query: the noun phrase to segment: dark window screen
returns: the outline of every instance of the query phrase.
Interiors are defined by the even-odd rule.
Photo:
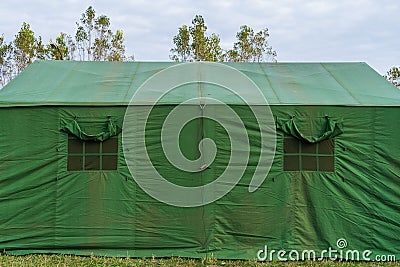
[[[284,171],[311,171],[330,172],[334,172],[334,140],[332,139],[325,140],[314,144],[303,142],[289,135],[285,135],[283,147],[284,157],[283,167]]]
[[[116,136],[102,142],[96,141],[84,141],[76,138],[70,135],[68,138],[68,154],[67,171],[78,171],[101,170],[117,170],[118,154],[118,137]]]

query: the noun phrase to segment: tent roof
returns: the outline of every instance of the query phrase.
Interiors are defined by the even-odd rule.
[[[135,92],[149,77],[162,70],[179,63],[173,62],[93,62],[71,61],[36,61],[0,91],[0,106],[74,105],[97,105],[104,106],[127,105]],[[334,105],[357,106],[400,106],[400,91],[389,83],[365,63],[223,63],[240,71],[249,77],[261,90],[271,105]],[[232,104],[236,104],[237,98],[230,98],[226,90],[214,90],[216,86],[209,85],[208,95],[212,96],[219,95],[228,100]],[[187,95],[176,94],[171,97],[165,99],[164,103],[178,104],[187,99]]]

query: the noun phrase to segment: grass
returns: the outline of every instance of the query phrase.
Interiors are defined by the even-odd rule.
[[[124,258],[102,257],[93,257],[95,256],[86,257],[70,255],[61,255],[57,254],[51,255],[34,255],[16,256],[0,254],[0,267],[20,267],[35,266],[51,267],[55,266],[59,267],[70,266],[88,267],[97,266],[140,266],[159,267],[176,266],[183,267],[202,266],[206,267],[229,266],[240,266],[251,267],[272,266],[295,267],[299,266],[322,267],[333,267],[338,266],[343,267],[348,267],[352,266],[363,267],[372,266],[370,267],[386,266],[384,267],[400,266],[400,262],[387,262],[383,263],[375,262],[354,262],[328,261],[306,261],[284,262],[265,262],[249,261],[227,260],[205,259],[166,258]]]

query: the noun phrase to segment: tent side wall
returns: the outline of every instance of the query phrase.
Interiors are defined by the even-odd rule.
[[[153,199],[138,187],[127,169],[122,150],[121,133],[118,137],[118,169],[114,171],[67,171],[68,135],[60,130],[62,119],[74,119],[104,124],[110,116],[121,126],[126,107],[48,107],[4,108],[0,109],[1,150],[0,155],[0,249],[12,254],[23,254],[35,252],[71,253],[85,255],[132,256],[160,256],[203,257],[212,253],[214,257],[253,259],[265,245],[272,249],[300,250],[311,249],[318,251],[335,247],[338,238],[346,238],[350,249],[372,250],[374,254],[394,254],[399,258],[399,241],[397,233],[400,226],[398,181],[400,177],[400,148],[396,142],[400,129],[392,120],[400,116],[400,108],[394,107],[270,106],[275,117],[288,118],[295,115],[301,130],[309,131],[314,120],[319,121],[327,115],[343,122],[343,133],[335,138],[334,172],[301,171],[284,171],[284,134],[278,131],[276,156],[269,175],[260,188],[251,194],[247,190],[260,152],[255,147],[260,136],[248,109],[242,106],[232,106],[243,117],[253,148],[245,174],[232,191],[214,203],[198,208],[182,208],[170,206]],[[149,152],[157,167],[172,182],[183,185],[203,184],[214,180],[222,173],[229,158],[226,132],[222,126],[212,121],[205,122],[205,135],[213,139],[220,151],[213,165],[199,174],[188,174],[174,168],[160,154],[160,127],[173,106],[159,106],[151,118],[148,127]],[[199,123],[194,120],[183,132],[182,143],[183,153],[190,158],[198,157]]]
[[[398,212],[400,203],[400,193],[398,189],[398,183],[400,179],[400,148],[397,143],[400,132],[400,128],[392,119],[400,117],[400,107],[326,107],[322,106],[302,107],[289,106],[291,107],[275,106],[271,108],[276,117],[287,118],[294,115],[300,126],[304,125],[305,132],[313,126],[307,123],[316,118],[321,118],[327,115],[332,118],[342,122],[343,128],[343,133],[335,138],[335,172],[282,172],[282,153],[283,149],[282,138],[278,138],[277,150],[274,167],[278,168],[271,171],[268,177],[276,177],[275,181],[281,178],[290,180],[290,191],[293,197],[293,223],[292,234],[295,248],[310,249],[315,245],[320,248],[336,247],[335,241],[344,237],[348,243],[348,249],[371,250],[376,254],[398,254],[400,242],[397,233],[400,226],[400,216]]]
[[[58,123],[58,114],[52,109],[46,108],[40,109],[27,107],[29,108],[0,108],[0,115],[0,194],[0,241],[2,249],[31,248],[40,248],[44,246],[52,246],[54,242],[56,215],[57,170],[60,157],[57,151],[57,146],[59,138],[59,133],[56,129]]]

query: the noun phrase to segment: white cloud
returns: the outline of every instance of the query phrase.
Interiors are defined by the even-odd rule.
[[[112,2],[103,0],[99,1],[80,1],[76,0],[58,1],[39,0],[21,1],[0,1],[0,30],[9,42],[17,32],[23,21],[30,23],[35,33],[42,36],[45,41],[58,35],[61,30],[74,35],[75,22],[89,5],[93,5],[98,14],[104,14],[110,17],[112,29],[123,29],[129,54],[134,52],[137,60],[169,60],[169,50],[172,46],[172,38],[181,24],[190,24],[195,14],[203,15],[210,32],[219,33],[224,47],[229,48],[235,40],[235,35],[241,25],[246,24],[257,30],[268,27],[271,33],[270,42],[278,54],[278,61],[366,61],[382,73],[394,65],[400,65],[400,52],[397,48],[400,38],[396,30],[400,22],[400,5],[398,1],[355,0],[351,1],[341,0],[332,1],[322,0],[286,0],[276,1],[269,0],[197,1],[171,0],[167,1],[125,0]]]

